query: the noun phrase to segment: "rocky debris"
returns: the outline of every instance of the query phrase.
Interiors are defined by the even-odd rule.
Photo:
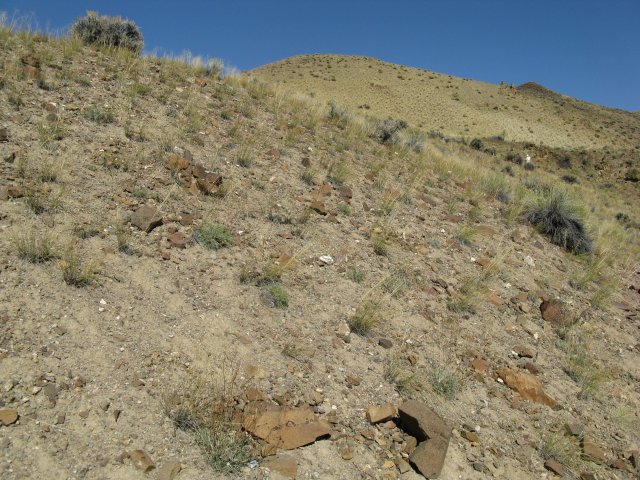
[[[543,301],[540,305],[540,311],[543,319],[548,322],[558,326],[567,326],[572,324],[575,322],[571,317],[570,313],[566,304],[559,300],[551,299]]]
[[[210,171],[202,164],[193,162],[193,157],[188,150],[178,149],[174,149],[175,153],[168,156],[165,160],[164,167],[173,172],[179,182],[193,193],[200,191],[208,195],[212,195],[218,193],[222,187],[223,179],[222,175]]]
[[[607,461],[607,457],[604,450],[598,445],[594,441],[591,437],[585,435],[582,439],[582,449],[584,454],[588,457],[597,462],[606,463]]]
[[[0,201],[4,201],[8,200],[12,198],[19,198],[23,196],[23,192],[18,186],[12,185],[4,185],[0,187]]]
[[[182,463],[177,460],[170,460],[164,462],[162,466],[158,469],[157,474],[157,480],[174,480],[182,468]]]
[[[243,426],[244,430],[278,448],[290,450],[313,443],[317,440],[331,435],[331,428],[328,422],[318,419],[311,408],[307,407],[294,408],[285,406],[278,406],[262,402],[252,402],[245,407],[243,418]]]
[[[565,432],[570,435],[572,436],[579,437],[583,435],[584,431],[584,427],[581,425],[577,423],[566,423],[564,427],[565,427]]]
[[[386,349],[389,349],[393,347],[393,341],[387,338],[380,338],[378,342],[379,346],[380,346]]]
[[[353,375],[348,375],[344,378],[349,386],[359,386],[361,383],[361,378],[357,376]]]
[[[546,394],[543,389],[541,382],[534,376],[527,372],[514,370],[510,368],[502,368],[497,373],[498,377],[503,380],[508,387],[518,392],[522,398],[551,407],[556,407],[557,402]]]
[[[151,232],[155,228],[163,224],[163,219],[159,211],[155,207],[148,205],[144,205],[139,208],[131,215],[130,222],[141,230],[147,233]]]
[[[402,429],[417,439],[418,445],[409,457],[410,463],[416,467],[421,474],[428,478],[438,477],[443,467],[452,431],[452,427],[448,424],[436,413],[425,404],[415,400],[410,400],[403,403],[398,410]]]
[[[289,455],[283,454],[267,457],[263,462],[261,466],[266,468],[283,476],[290,479],[295,479],[297,475],[298,466],[295,458]]]
[[[537,355],[534,349],[530,347],[519,345],[513,348],[513,352],[518,356],[522,358],[533,358]]]
[[[129,454],[129,458],[136,467],[146,473],[154,469],[155,468],[155,464],[149,454],[144,450],[134,450]]]
[[[7,142],[8,140],[8,131],[6,127],[0,127],[0,142]]]
[[[188,242],[188,238],[181,232],[175,232],[169,235],[167,239],[169,243],[172,248],[177,248],[182,249],[186,248]]]
[[[470,430],[472,431],[464,431],[462,435],[465,438],[470,442],[473,443],[480,443],[480,439],[476,431]]]
[[[384,422],[393,418],[396,416],[396,407],[389,403],[379,406],[369,406],[366,412],[366,418],[369,423],[374,424]]]
[[[475,372],[479,374],[483,374],[485,373],[487,369],[487,365],[486,361],[478,357],[476,357],[472,362],[472,367],[474,368]]]
[[[562,464],[556,460],[552,458],[550,458],[545,462],[544,466],[549,470],[562,477],[564,476],[564,468]]]
[[[0,423],[4,426],[8,426],[14,424],[18,420],[19,416],[18,411],[14,409],[0,409]]]

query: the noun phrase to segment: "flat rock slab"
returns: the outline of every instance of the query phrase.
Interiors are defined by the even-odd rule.
[[[0,424],[5,425],[3,426],[8,426],[14,423],[18,420],[19,416],[18,411],[14,409],[0,409]]]
[[[424,403],[414,400],[410,400],[399,406],[399,413],[401,428],[418,440],[418,444],[409,457],[410,463],[423,475],[428,478],[434,478],[438,477],[444,465],[452,431],[452,427],[435,412]]]
[[[545,393],[543,389],[542,384],[538,378],[531,374],[523,371],[519,371],[508,368],[504,368],[497,371],[498,377],[502,379],[508,387],[516,391],[525,399],[554,408],[557,406],[557,402]]]
[[[369,406],[366,413],[367,420],[372,424],[383,422],[391,419],[396,416],[396,408],[392,404],[388,403],[380,406]]]
[[[328,422],[318,419],[311,408],[294,408],[271,405],[264,402],[252,402],[245,409],[243,420],[243,428],[253,435],[264,440],[278,448],[293,449],[313,443],[317,440],[331,435],[331,428]]]
[[[271,472],[275,472],[284,477],[290,479],[295,479],[297,475],[298,466],[295,458],[289,455],[283,454],[277,456],[267,457],[260,466],[268,468]]]
[[[162,225],[163,221],[161,214],[156,208],[148,205],[143,205],[131,215],[131,224],[148,233],[158,226]]]

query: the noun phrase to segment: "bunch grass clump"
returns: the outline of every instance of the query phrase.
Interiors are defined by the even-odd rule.
[[[582,208],[569,197],[565,191],[553,188],[542,192],[526,209],[526,219],[542,233],[549,236],[553,244],[560,246],[575,254],[590,253],[593,249],[593,241],[587,230],[584,221],[584,214]]]
[[[210,250],[217,250],[230,245],[232,242],[231,234],[227,227],[220,224],[207,222],[201,225],[194,235],[194,240],[199,244]]]
[[[141,52],[144,44],[142,33],[135,23],[129,20],[118,17],[112,17],[104,15],[100,15],[95,12],[88,12],[86,16],[76,20],[69,30],[72,37],[80,39],[85,45],[95,45],[105,47],[111,47],[122,48],[137,53]]]

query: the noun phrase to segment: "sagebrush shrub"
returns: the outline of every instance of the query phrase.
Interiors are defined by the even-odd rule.
[[[546,190],[534,203],[527,207],[526,219],[544,234],[549,236],[552,242],[576,254],[589,253],[593,247],[592,240],[584,223],[581,210],[568,196],[564,191],[556,189]]]
[[[78,38],[85,44],[123,48],[139,54],[143,47],[143,36],[136,24],[129,20],[118,17],[102,16],[94,12],[88,12],[86,16],[76,20],[69,30],[72,37]]]
[[[389,118],[382,121],[378,121],[371,136],[379,142],[383,144],[394,144],[398,142],[398,134],[403,130],[407,128],[408,124],[403,120],[393,119]]]

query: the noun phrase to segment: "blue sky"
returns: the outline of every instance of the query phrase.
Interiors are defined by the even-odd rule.
[[[640,0],[433,0],[245,0],[227,1],[183,0],[179,2],[164,0],[0,0],[0,9],[12,16],[27,16],[42,29],[58,31],[67,27],[87,10],[130,18],[139,25],[145,38],[145,51],[158,51],[178,54],[186,50],[198,55],[217,57],[242,70],[302,53],[333,53],[365,55],[396,63],[494,83],[502,81],[517,84],[533,80],[561,93],[609,106],[631,110],[640,110]]]

